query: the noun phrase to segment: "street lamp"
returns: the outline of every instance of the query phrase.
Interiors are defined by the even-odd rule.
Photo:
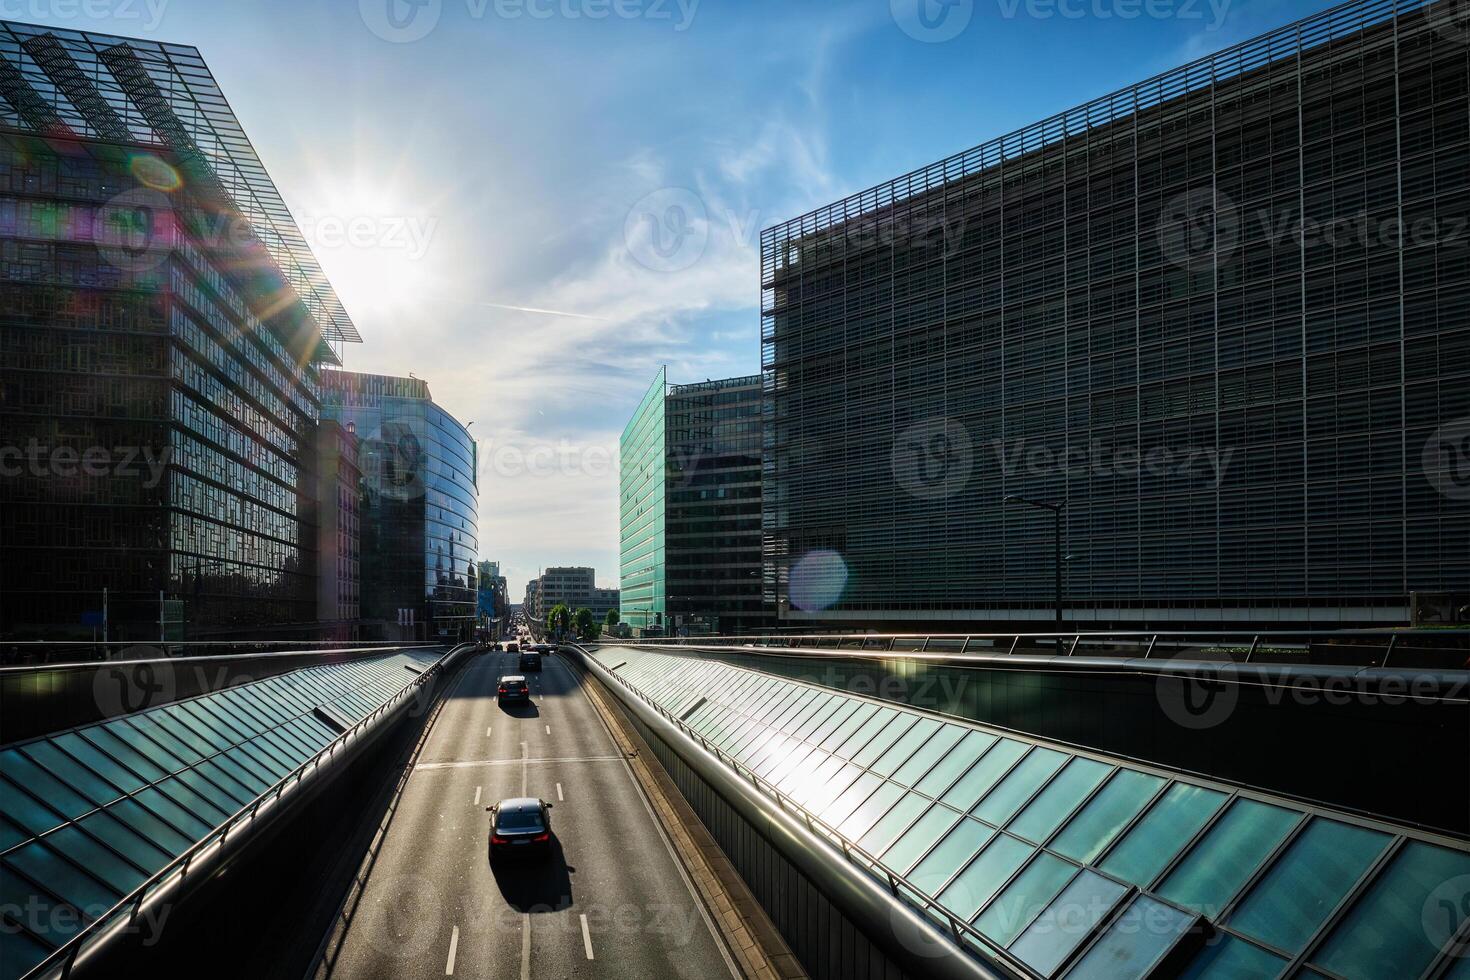
[[[1053,514],[1055,525],[1054,559],[1055,563],[1055,611],[1057,630],[1061,632],[1063,621],[1062,550],[1062,511],[1066,504],[1065,500],[1055,504],[1038,501],[1014,494],[1003,497],[1003,503],[1022,503],[1030,506],[1049,511]]]

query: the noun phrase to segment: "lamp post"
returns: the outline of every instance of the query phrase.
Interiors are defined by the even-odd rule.
[[[1022,503],[1030,506],[1049,511],[1053,514],[1055,527],[1054,547],[1055,575],[1055,613],[1057,630],[1061,632],[1063,621],[1062,549],[1062,527],[1061,516],[1066,500],[1054,504],[1038,501],[1017,495],[1006,495],[1003,503]]]

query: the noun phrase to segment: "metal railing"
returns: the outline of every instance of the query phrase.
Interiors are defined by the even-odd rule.
[[[117,641],[67,640],[63,641],[31,640],[0,642],[0,666],[88,664],[131,661],[151,658],[172,659],[264,653],[405,649],[443,646],[443,643],[394,640],[369,641],[357,640],[293,640],[139,640]],[[118,652],[133,654],[125,657],[117,657]]]
[[[223,849],[231,833],[251,826],[263,806],[278,804],[287,787],[299,786],[303,777],[317,769],[383,715],[395,709],[438,673],[470,644],[455,646],[386,701],[261,793],[139,885],[110,909],[85,926],[24,975],[29,978],[55,974],[64,980],[69,977],[79,955],[117,927],[133,928],[144,903],[164,889],[185,882],[192,864],[212,848]]]
[[[658,637],[602,641],[608,645],[661,646],[700,648],[748,648],[797,652],[873,654],[900,653],[907,656],[940,659],[1023,656],[1104,657],[1142,660],[1184,658],[1250,664],[1368,667],[1408,666],[1470,669],[1470,627],[1466,628],[1431,629],[1298,631],[1159,631],[947,634],[933,633],[758,634],[734,636]]]
[[[968,940],[979,946],[986,956],[991,956],[1021,976],[1035,976],[1034,971],[1003,949],[996,946],[967,921],[953,914],[935,898],[903,876],[882,864],[878,858],[845,836],[717,746],[712,746],[706,738],[612,669],[602,667],[603,673],[614,678],[662,717],[756,789],[774,800],[779,808],[800,820],[810,833],[828,838],[849,862],[868,874],[880,873],[890,892],[895,898],[917,908],[923,914],[942,923],[956,943],[963,948]],[[594,658],[585,648],[575,645],[589,660]]]

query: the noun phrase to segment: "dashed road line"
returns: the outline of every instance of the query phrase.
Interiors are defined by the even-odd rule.
[[[547,735],[551,735],[550,730],[549,724],[545,726],[545,732]]]
[[[457,926],[453,926],[445,969],[445,976],[453,976],[456,956],[459,930]]]
[[[584,942],[584,946],[586,957],[589,961],[594,959],[594,955],[587,917],[585,913],[580,915],[582,935]]]
[[[415,766],[414,771],[517,765],[522,764],[523,759],[518,757],[509,759],[494,759],[467,761],[454,761],[422,763]],[[584,763],[617,762],[623,760],[621,755],[599,755],[595,756],[551,757],[533,757],[526,761],[534,764],[557,763]]]
[[[556,785],[557,795],[558,801],[564,801],[563,791],[561,783],[557,782]]]
[[[523,929],[521,953],[521,980],[530,980],[530,961],[531,941],[530,924],[531,916],[527,912],[523,917]]]
[[[479,805],[481,801],[482,786],[477,786],[475,790],[474,803],[475,805]]]
[[[491,736],[493,726],[487,726],[486,733],[486,738]]]

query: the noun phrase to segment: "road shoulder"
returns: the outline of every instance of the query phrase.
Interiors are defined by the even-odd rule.
[[[583,689],[627,761],[673,845],[677,857],[688,874],[742,974],[748,980],[803,980],[807,974],[733,865],[709,833],[636,730],[597,679],[578,665],[568,664],[581,675]]]

